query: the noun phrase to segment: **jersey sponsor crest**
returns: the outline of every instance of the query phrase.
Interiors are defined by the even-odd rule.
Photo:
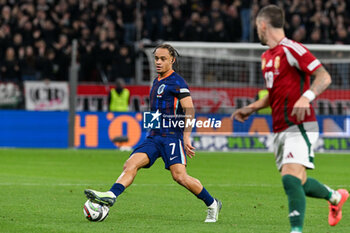
[[[261,65],[261,69],[264,70],[265,68],[266,63],[266,59],[264,58],[263,57]]]
[[[275,67],[274,75],[276,75],[276,76],[280,74],[279,70],[280,64],[280,56],[276,56],[274,60],[274,69]]]
[[[164,90],[166,86],[167,85],[163,84],[159,86],[157,92],[157,98],[161,98],[164,92]]]
[[[278,69],[280,66],[280,56],[276,56],[274,61],[274,65],[275,69]]]

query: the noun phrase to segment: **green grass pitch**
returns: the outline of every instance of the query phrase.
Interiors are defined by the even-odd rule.
[[[196,158],[188,159],[188,173],[199,179],[211,194],[223,201],[223,207],[218,222],[209,224],[203,222],[206,216],[206,206],[198,199],[173,181],[169,172],[165,168],[160,158],[151,169],[141,169],[134,182],[118,199],[115,205],[110,210],[108,218],[102,223],[89,222],[83,215],[83,205],[86,199],[82,191],[86,188],[105,190],[109,189],[121,171],[123,163],[128,157],[129,153],[110,150],[70,150],[0,149],[0,232],[31,233],[41,232],[45,233],[54,232],[60,233],[97,232],[153,232],[186,232],[197,233],[201,232],[276,233],[289,232],[287,203],[272,153],[211,153],[197,152]],[[315,160],[316,170],[310,171],[309,175],[334,188],[350,188],[350,154],[318,154]],[[328,203],[324,200],[309,199],[308,197],[304,233],[350,233],[350,202],[343,207],[343,220],[335,227],[328,226]]]

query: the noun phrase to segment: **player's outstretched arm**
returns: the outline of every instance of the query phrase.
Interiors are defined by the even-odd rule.
[[[193,120],[195,116],[195,112],[193,103],[192,98],[191,96],[188,96],[181,99],[180,98],[180,103],[185,113],[185,124],[186,126],[184,130],[184,134],[183,137],[186,154],[191,158],[195,155],[195,147],[192,146],[191,142],[190,137],[192,130],[192,126],[193,125],[189,124],[186,123]]]
[[[232,113],[231,118],[233,121],[234,119],[236,120],[243,123],[244,121],[248,119],[249,116],[256,111],[269,106],[269,100],[268,95],[269,97],[268,93],[267,95],[263,97],[263,98],[256,101],[249,105],[242,108],[238,109]]]
[[[316,77],[314,81],[313,81],[311,86],[310,89],[305,92],[298,100],[294,105],[293,108],[291,115],[293,116],[295,115],[297,119],[297,121],[301,121],[305,119],[305,114],[310,115],[310,102],[312,101],[324,91],[331,83],[331,77],[330,75],[322,65],[311,74]]]

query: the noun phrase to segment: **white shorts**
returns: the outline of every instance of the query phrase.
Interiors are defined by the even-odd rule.
[[[281,170],[284,164],[294,163],[303,165],[307,168],[312,169],[315,167],[313,162],[314,158],[314,153],[313,148],[319,136],[319,130],[317,122],[306,122],[299,125],[294,125],[281,132],[274,134],[274,151],[277,168]]]

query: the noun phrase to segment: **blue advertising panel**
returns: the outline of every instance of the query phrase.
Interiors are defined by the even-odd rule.
[[[68,148],[68,112],[55,112],[9,111],[0,111],[0,147],[12,147],[35,148]]]
[[[272,121],[271,116],[267,115],[252,115],[244,124],[236,121],[232,122],[229,114],[198,114],[195,121],[202,121],[201,127],[194,127],[192,136],[194,146],[199,150],[219,150],[223,151],[236,150],[269,150],[271,145]],[[0,147],[39,148],[68,148],[68,112],[64,111],[51,112],[33,111],[0,111]],[[144,128],[142,113],[83,112],[77,112],[75,120],[75,148],[101,148],[106,149],[125,148],[127,149],[134,148],[144,140],[147,134]],[[350,150],[350,116],[318,116],[318,120],[321,136],[319,143],[315,148],[319,151],[346,151]]]

